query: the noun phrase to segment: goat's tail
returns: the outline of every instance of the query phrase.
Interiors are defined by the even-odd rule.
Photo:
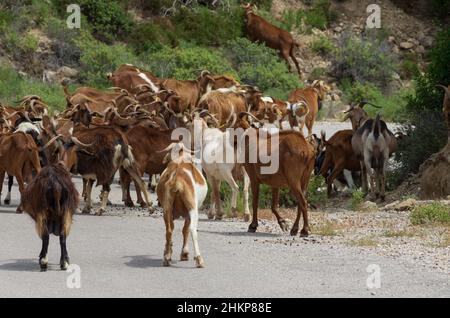
[[[380,114],[378,113],[373,124],[373,125],[372,129],[375,140],[379,138],[381,128],[380,121]]]

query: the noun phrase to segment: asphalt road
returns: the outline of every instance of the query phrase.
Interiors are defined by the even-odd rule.
[[[14,186],[11,206],[0,206],[0,297],[106,297],[320,297],[387,297],[391,296],[450,297],[450,278],[432,270],[427,271],[415,264],[379,256],[367,249],[322,244],[312,236],[306,239],[298,237],[292,238],[288,234],[259,232],[252,234],[246,232],[247,224],[241,221],[208,221],[203,213],[199,226],[199,241],[206,268],[196,269],[192,258],[186,262],[177,261],[181,248],[181,222],[177,222],[174,238],[174,264],[170,267],[162,267],[162,256],[164,245],[164,223],[160,215],[148,216],[140,209],[125,209],[120,206],[120,187],[114,184],[110,200],[119,207],[109,207],[109,212],[102,216],[76,214],[71,234],[68,239],[68,249],[72,264],[78,265],[80,270],[79,280],[70,279],[70,283],[80,281],[80,288],[68,288],[67,279],[73,278],[74,274],[59,270],[59,242],[57,237],[51,237],[49,252],[49,272],[40,273],[37,259],[41,243],[35,232],[32,220],[25,214],[19,215],[14,213],[18,200],[18,188]],[[367,280],[372,274],[366,270],[375,267],[380,269],[380,280],[375,279],[372,283],[380,282],[379,288],[368,288]],[[99,188],[95,188],[93,197],[98,205]],[[75,178],[77,186],[81,191],[81,179]],[[3,196],[7,193],[4,187]]]

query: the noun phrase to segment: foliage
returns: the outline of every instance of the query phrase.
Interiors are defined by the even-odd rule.
[[[438,223],[450,223],[450,206],[437,202],[435,202],[430,204],[416,207],[410,214],[410,220],[413,225],[429,224]]]
[[[20,76],[15,70],[8,66],[0,64],[0,100],[3,104],[12,105],[23,96],[30,95],[39,95],[48,104],[51,109],[63,109],[65,106],[65,99],[60,85],[52,85],[35,80],[25,78]]]
[[[337,48],[334,52],[332,60],[332,73],[338,80],[347,79],[363,83],[372,83],[382,88],[392,77],[395,66],[394,60],[389,51],[388,45],[384,42],[380,42],[373,38],[358,38],[347,35],[342,35],[337,44]]]
[[[319,53],[325,55],[327,55],[333,52],[334,48],[334,46],[330,40],[325,36],[321,36],[316,39],[310,44],[311,48],[314,52]]]
[[[122,64],[129,63],[140,66],[142,64],[126,45],[119,44],[108,46],[107,44],[91,38],[88,34],[84,34],[77,39],[76,38],[76,43],[83,52],[80,60],[81,64],[81,71],[80,73],[82,81],[87,82],[91,85],[103,87],[108,85],[106,78],[106,74],[113,71]]]
[[[242,82],[251,85],[257,86],[260,90],[273,92],[278,94],[273,97],[286,98],[288,93],[295,88],[302,87],[302,84],[296,75],[288,71],[286,63],[278,57],[277,52],[261,44],[253,43],[246,39],[242,38],[228,42],[225,50],[225,54],[231,62],[233,66],[237,71]]]
[[[406,130],[406,137],[400,141],[398,150],[395,157],[402,165],[397,178],[399,183],[412,173],[417,172],[421,164],[431,155],[439,151],[447,143],[447,131],[442,114],[442,103],[444,94],[442,89],[436,87],[436,83],[446,85],[450,84],[450,45],[450,26],[439,33],[434,46],[430,54],[431,62],[425,75],[418,75],[415,79],[415,94],[410,97],[406,108],[411,119],[411,124]]]
[[[166,47],[143,58],[148,61],[149,67],[157,76],[164,78],[173,77],[182,80],[192,79],[197,78],[201,70],[208,70],[212,73],[217,74],[228,74],[238,79],[237,75],[230,64],[220,52],[215,51],[205,48],[194,46],[185,46],[187,47],[172,48]]]
[[[331,0],[318,0],[314,2],[313,8],[305,12],[305,23],[312,27],[318,28],[323,30],[327,28],[329,24],[337,19],[337,15],[334,11],[330,10]]]
[[[307,194],[307,199],[309,204],[316,205],[320,205],[327,201],[327,196],[326,191],[322,191],[325,184],[325,179],[321,176],[319,176],[313,175],[310,180],[308,187]]]
[[[197,6],[192,8],[183,7],[175,13],[171,20],[175,27],[177,38],[195,43],[199,45],[210,45],[214,46],[221,45],[232,39],[243,36],[243,17],[241,8],[211,10],[202,6]]]
[[[358,210],[361,205],[364,201],[364,193],[360,190],[354,190],[352,192],[350,204],[352,210]]]
[[[396,93],[390,96],[383,94],[383,92],[374,85],[369,83],[365,84],[362,84],[358,82],[353,83],[347,79],[341,82],[340,87],[344,94],[345,101],[349,103],[356,103],[362,100],[366,100],[383,108],[381,110],[368,105],[364,108],[369,115],[373,117],[380,111],[385,121],[405,122],[409,117],[406,107],[410,93],[410,89],[403,89]]]

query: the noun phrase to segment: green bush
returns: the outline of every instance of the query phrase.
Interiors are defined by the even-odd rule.
[[[277,94],[273,97],[286,98],[288,93],[294,89],[302,86],[298,76],[288,71],[286,63],[278,57],[277,52],[261,44],[253,43],[246,39],[242,38],[231,41],[225,46],[225,54],[229,59],[234,67],[238,72],[239,76],[243,83],[256,86],[261,90]]]
[[[384,120],[398,122],[403,122],[407,121],[409,117],[406,107],[410,93],[410,89],[403,89],[390,96],[385,94],[374,85],[369,83],[363,84],[356,82],[352,83],[350,80],[345,80],[340,83],[340,87],[344,94],[344,100],[349,103],[356,103],[363,100],[366,100],[383,108],[379,109],[368,105],[364,108],[369,115],[373,117],[379,112],[382,114]]]
[[[317,205],[323,205],[323,203],[327,201],[327,196],[326,192],[322,189],[325,185],[325,179],[321,176],[319,176],[313,175],[310,180],[308,187],[307,193],[307,197],[308,203],[316,206]]]
[[[329,24],[337,19],[337,14],[333,11],[329,9],[331,4],[330,0],[318,0],[314,2],[313,8],[304,13],[305,17],[305,23],[309,26],[317,28],[324,30],[328,27]]]
[[[208,70],[215,74],[228,74],[238,79],[237,73],[235,72],[230,64],[220,52],[214,51],[206,48],[191,46],[173,48],[165,47],[161,50],[142,57],[144,61],[148,61],[149,68],[158,76],[164,78],[173,77],[182,80],[197,78],[201,70]]]
[[[282,20],[280,24],[280,27],[284,29],[289,31],[293,31],[296,28],[300,28],[304,15],[303,11],[299,10],[285,10],[282,15]]]
[[[66,104],[64,95],[60,85],[44,83],[40,81],[24,78],[18,75],[16,71],[9,66],[0,63],[0,102],[9,105],[15,105],[15,102],[25,95],[38,95],[48,104],[51,110],[59,109],[60,110],[64,109]]]
[[[132,18],[117,0],[80,0],[76,2],[79,6],[80,4],[82,14],[87,18],[92,27],[94,35],[99,39],[110,43],[115,40],[120,39],[123,35],[127,35],[132,30],[133,22]],[[66,9],[69,4],[74,3],[72,0],[53,0],[53,1],[62,18],[67,16]]]
[[[384,43],[372,38],[357,38],[344,35],[339,40],[337,44],[337,48],[334,52],[332,60],[332,74],[339,80],[347,78],[362,83],[371,83],[383,88],[392,77],[395,67],[394,59],[389,52],[389,47]]]
[[[358,210],[363,202],[364,202],[364,193],[360,190],[354,190],[352,193],[350,204],[352,210]]]
[[[225,43],[230,40],[243,36],[243,16],[241,8],[235,8],[228,10],[224,9],[212,10],[202,6],[197,6],[192,8],[182,7],[170,18],[175,27],[175,31],[179,39],[192,42],[201,45],[217,46]]]
[[[82,81],[91,85],[103,87],[108,86],[109,84],[106,78],[106,74],[113,71],[122,64],[129,63],[140,66],[142,66],[140,61],[127,46],[120,44],[109,46],[101,42],[91,38],[88,34],[84,34],[76,39],[76,44],[83,52],[80,60],[81,66],[81,70],[80,74]]]
[[[450,206],[437,202],[435,202],[430,204],[422,206],[417,207],[411,212],[410,216],[410,220],[413,225],[429,224],[442,223],[450,223]]]
[[[334,48],[334,46],[330,40],[326,37],[324,36],[320,36],[312,42],[311,42],[310,46],[313,51],[320,54],[327,55],[333,52]]]
[[[162,49],[163,45],[175,45],[178,43],[175,32],[173,32],[166,26],[155,23],[152,21],[141,23],[135,26],[128,39],[128,43],[132,46],[137,53],[150,53]]]
[[[399,148],[395,156],[396,160],[402,163],[401,167],[397,173],[397,179],[399,183],[413,173],[417,172],[421,164],[433,154],[439,151],[447,143],[447,129],[443,119],[442,112],[443,90],[434,86],[437,84],[449,85],[450,81],[450,44],[450,26],[439,33],[434,46],[430,54],[431,62],[425,75],[418,75],[415,79],[415,93],[410,97],[406,108],[409,116],[411,117],[411,124],[406,130],[406,137],[401,139],[399,143]]]

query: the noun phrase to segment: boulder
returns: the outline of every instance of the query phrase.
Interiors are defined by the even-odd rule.
[[[406,41],[405,42],[401,42],[400,44],[400,48],[404,50],[408,50],[413,48],[415,46],[414,43]]]
[[[57,73],[60,78],[64,77],[71,78],[77,77],[77,76],[79,72],[75,69],[66,66],[62,66],[64,67],[59,68],[56,73]]]

